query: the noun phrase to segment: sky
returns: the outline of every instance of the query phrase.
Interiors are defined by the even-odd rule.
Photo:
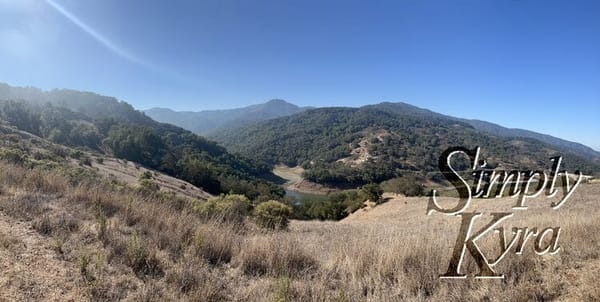
[[[43,89],[64,88],[91,91],[129,102],[138,109],[157,107],[196,111],[239,107],[279,98],[301,106],[358,106],[386,101],[401,101],[448,115],[485,120],[509,127],[527,129],[582,143],[600,151],[600,1],[504,0],[453,1],[449,0],[345,1],[280,0],[268,1],[191,0],[186,1],[120,0],[0,0],[0,82],[18,86],[35,86]]]

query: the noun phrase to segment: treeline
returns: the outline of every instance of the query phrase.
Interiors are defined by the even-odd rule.
[[[378,204],[386,201],[382,198],[383,190],[378,184],[367,184],[359,189],[347,190],[335,192],[321,198],[308,197],[298,202],[293,202],[288,199],[288,202],[293,209],[293,218],[303,220],[310,220],[314,219],[323,220],[341,220],[361,208],[365,206],[365,202],[369,201]]]
[[[226,193],[244,194],[251,199],[267,200],[281,197],[285,194],[280,187],[260,177],[271,173],[268,166],[227,152],[224,148],[213,142],[178,127],[155,122],[128,106],[108,106],[115,110],[114,117],[109,115],[103,107],[96,104],[92,108],[103,108],[96,114],[89,108],[78,104],[84,110],[85,114],[51,103],[41,103],[9,100],[0,102],[0,118],[13,126],[57,143],[75,147],[85,148],[135,162],[185,180],[213,194]]]

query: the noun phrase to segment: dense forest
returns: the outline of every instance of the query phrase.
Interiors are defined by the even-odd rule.
[[[281,163],[291,166],[299,165],[306,169],[304,177],[318,183],[341,187],[350,187],[371,183],[377,183],[407,174],[436,172],[439,155],[447,148],[457,145],[471,147],[480,146],[491,168],[498,166],[508,169],[516,168],[529,169],[546,168],[549,164],[548,157],[563,154],[565,166],[589,173],[600,171],[600,167],[596,162],[571,153],[558,152],[556,148],[531,138],[500,137],[479,131],[466,122],[454,120],[425,110],[406,107],[402,104],[384,103],[360,108],[325,108],[315,109],[291,116],[258,123],[249,127],[221,131],[211,137],[224,145],[232,152],[274,165]],[[362,154],[363,160],[357,163]]]
[[[83,148],[135,162],[185,180],[213,194],[224,193],[234,193],[243,194],[252,199],[266,200],[283,196],[284,192],[280,187],[264,178],[273,177],[268,166],[259,164],[241,156],[228,153],[224,148],[211,141],[175,126],[156,122],[135,110],[128,104],[114,99],[93,94],[67,90],[63,91],[55,91],[49,93],[31,96],[29,100],[8,100],[0,101],[0,119],[17,128],[64,145]]]

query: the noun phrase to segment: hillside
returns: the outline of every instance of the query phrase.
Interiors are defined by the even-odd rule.
[[[9,125],[59,144],[90,150],[114,157],[131,161],[185,180],[212,194],[232,192],[244,194],[253,199],[279,197],[284,194],[280,188],[266,179],[276,179],[267,167],[230,153],[215,143],[181,128],[166,124],[158,123],[124,102],[92,93],[69,90],[54,90],[47,92],[34,88],[11,87],[7,85],[0,85],[0,118]]]
[[[205,200],[213,196],[212,195],[186,181],[143,167],[136,163],[114,158],[92,151],[84,151],[57,144],[27,132],[0,123],[0,160],[16,165],[27,167],[42,167],[49,170],[68,172],[72,178],[71,181],[76,182],[81,178],[89,177],[96,179],[106,178],[115,184],[142,189],[151,184],[153,189],[176,196]]]
[[[154,108],[143,111],[156,121],[176,125],[199,134],[207,134],[222,128],[233,128],[242,126],[257,122],[290,115],[301,112],[306,110],[307,108],[297,106],[283,100],[275,99],[262,104],[253,105],[241,108],[222,110],[209,110],[197,112],[184,111],[180,112],[165,108]]]
[[[525,137],[500,137],[477,129],[465,121],[460,121],[423,109],[401,103],[383,103],[359,108],[324,108],[314,109],[291,116],[258,123],[247,127],[221,131],[210,137],[225,145],[230,151],[274,165],[281,163],[291,166],[299,165],[306,169],[305,178],[318,183],[344,187],[360,185],[371,182],[379,182],[408,174],[435,174],[438,170],[437,164],[440,153],[450,146],[480,146],[491,167],[532,169],[543,168],[549,165],[548,158],[559,154],[564,156],[564,163],[571,169],[579,169],[587,173],[600,172],[600,165],[597,160],[576,152],[565,152],[561,149],[534,139]]]
[[[600,163],[600,152],[594,150],[582,144],[569,141],[548,135],[527,130],[521,129],[507,128],[490,122],[472,119],[466,119],[445,115],[404,103],[400,102],[396,103],[386,102],[371,106],[401,114],[409,114],[415,116],[421,116],[429,118],[439,118],[459,121],[470,125],[474,128],[483,132],[497,136],[506,137],[518,137],[535,139],[547,144],[563,152],[576,154],[581,157],[587,157]]]
[[[557,148],[558,149],[565,152],[571,152],[593,159],[597,162],[600,162],[600,152],[596,151],[593,149],[582,144],[577,143],[565,140],[548,135],[522,129],[508,128],[484,121],[463,119],[463,121],[468,123],[477,129],[494,135],[506,137],[519,137],[532,138],[543,142]]]

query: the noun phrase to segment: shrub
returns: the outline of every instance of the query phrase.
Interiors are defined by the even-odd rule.
[[[424,189],[421,180],[416,177],[417,176],[405,176],[389,180],[382,183],[381,186],[385,191],[394,193],[403,194],[406,196],[420,196],[424,194]]]
[[[284,229],[288,226],[289,219],[292,214],[292,208],[289,206],[277,201],[271,200],[260,204],[256,207],[254,211],[254,215],[259,226],[270,229],[275,229],[277,228]]]
[[[88,166],[92,166],[92,161],[90,157],[86,155],[87,156],[81,156],[80,163],[83,165]]]
[[[3,150],[0,154],[0,159],[2,159],[14,164],[21,165],[22,165],[26,162],[26,157],[16,150]]]
[[[325,200],[317,199],[304,199],[301,203],[288,202],[293,208],[293,219],[309,220],[311,219],[328,220],[340,220],[346,217],[350,214],[363,207],[366,200],[370,199],[366,193],[361,190],[348,190],[344,191],[334,192],[326,196]]]
[[[95,207],[95,212],[96,219],[98,223],[98,231],[97,229],[98,234],[98,238],[102,240],[106,239],[107,229],[107,217],[100,203],[97,203]]]
[[[275,296],[273,300],[275,302],[285,302],[290,301],[292,300],[291,289],[290,279],[287,277],[281,277],[279,278],[278,278],[275,286],[276,290]]]
[[[137,275],[161,276],[163,273],[159,260],[156,258],[155,254],[151,253],[143,242],[139,239],[137,235],[134,235],[130,240],[127,246],[127,263],[133,270]]]
[[[309,202],[309,203],[306,202],[302,205],[306,205],[303,211],[305,216],[310,219],[329,220],[339,220],[343,218],[347,215],[344,204],[336,202],[318,200],[318,201]]]
[[[225,195],[221,195],[217,197],[211,198],[205,202],[199,203],[194,208],[201,216],[222,221],[241,222],[245,216],[249,213],[251,206],[249,199],[243,195],[237,194],[229,194]]]
[[[150,194],[157,193],[160,189],[159,185],[153,182],[152,180],[148,179],[141,179],[140,181],[138,190],[142,193],[145,194]]]
[[[79,159],[83,156],[83,152],[79,150],[73,150],[75,151],[71,152],[70,157],[74,159]]]
[[[81,275],[85,280],[89,282],[94,280],[95,278],[92,273],[89,269],[90,261],[90,256],[86,253],[82,253],[79,258],[79,270]]]
[[[380,203],[382,197],[383,191],[378,184],[372,183],[370,184],[365,185],[361,188],[361,192],[366,195],[367,198],[371,201],[376,203]]]
[[[151,172],[149,171],[145,171],[140,175],[139,179],[141,180],[139,181],[147,179],[149,180],[153,178],[153,176]]]

